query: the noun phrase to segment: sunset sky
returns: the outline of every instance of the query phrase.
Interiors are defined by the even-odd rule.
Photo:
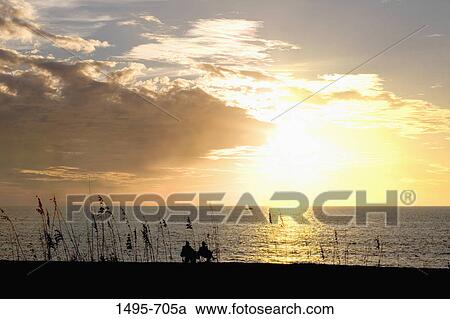
[[[327,190],[368,190],[372,199],[381,200],[386,189],[412,189],[416,191],[419,205],[450,205],[450,19],[450,2],[446,0],[282,1],[223,1],[202,0],[132,1],[126,0],[54,1],[0,1],[0,205],[31,204],[35,195],[63,197],[67,194],[87,192],[90,176],[94,193],[155,192],[166,195],[172,192],[228,192],[226,203],[233,203],[242,192],[252,192],[260,204],[267,204],[273,191],[301,191],[311,196]],[[275,120],[279,114],[422,25],[428,26],[393,48]]]

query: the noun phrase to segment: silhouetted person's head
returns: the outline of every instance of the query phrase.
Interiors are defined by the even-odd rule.
[[[190,245],[189,241],[186,241],[185,245],[187,246],[191,246]]]
[[[204,241],[202,241],[202,245],[203,247],[206,246],[206,242]]]

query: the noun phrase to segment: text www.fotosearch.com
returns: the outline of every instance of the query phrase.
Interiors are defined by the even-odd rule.
[[[334,315],[334,306],[302,306],[295,303],[288,305],[254,305],[234,303],[230,306],[226,305],[216,306],[209,305],[207,306],[195,306],[196,313],[200,315],[204,314],[215,315],[213,314],[232,315]]]

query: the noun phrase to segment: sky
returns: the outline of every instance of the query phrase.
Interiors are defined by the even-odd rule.
[[[94,193],[158,193],[164,196],[176,192],[227,192],[225,202],[232,204],[245,192],[251,192],[259,203],[269,205],[273,191],[300,191],[313,198],[319,193],[331,190],[367,190],[371,201],[382,201],[386,190],[415,190],[418,205],[450,205],[450,103],[449,99],[450,29],[448,1],[380,0],[364,1],[247,1],[179,0],[156,1],[102,0],[84,1],[0,0],[0,206],[33,203],[35,195],[60,197],[87,192],[89,179]],[[345,73],[422,26],[426,27],[350,74]],[[283,114],[287,110],[326,86],[324,90]]]

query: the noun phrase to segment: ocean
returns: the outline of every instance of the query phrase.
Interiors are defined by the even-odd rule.
[[[385,226],[384,216],[380,214],[371,214],[367,226],[361,227],[353,224],[346,226],[325,225],[315,220],[311,211],[304,214],[309,224],[298,224],[287,216],[278,220],[278,224],[202,224],[192,221],[192,230],[184,222],[179,224],[165,223],[148,224],[145,229],[142,224],[132,219],[131,209],[127,209],[128,223],[118,221],[119,208],[114,208],[115,222],[111,219],[109,224],[98,223],[95,230],[81,214],[75,221],[66,224],[53,215],[53,209],[49,209],[48,231],[52,248],[48,249],[48,241],[43,234],[43,221],[35,207],[6,207],[5,211],[14,225],[14,231],[7,219],[0,220],[0,260],[44,260],[50,258],[54,260],[81,260],[181,262],[180,251],[186,240],[197,250],[202,241],[206,242],[219,262],[311,263],[405,267],[448,268],[450,264],[450,207],[400,207],[399,226]],[[327,208],[333,214],[351,213],[353,208],[343,207]],[[268,209],[264,208],[264,212],[268,218]]]

